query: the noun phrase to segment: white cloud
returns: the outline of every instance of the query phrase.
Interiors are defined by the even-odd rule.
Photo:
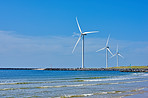
[[[39,37],[29,36],[18,35],[13,32],[5,31],[0,31],[0,55],[1,61],[0,66],[3,67],[51,67],[48,65],[52,65],[54,67],[80,67],[81,65],[81,40],[76,49],[74,53],[75,54],[72,54],[72,50],[77,40],[77,37],[71,37],[73,36],[68,37],[54,36]],[[141,64],[142,65],[146,65],[148,62],[147,60],[148,56],[147,57],[148,51],[148,42],[139,42],[125,41],[113,39],[111,38],[110,43],[109,41],[110,48],[113,52],[114,54],[116,50],[117,41],[119,45],[119,49],[121,53],[125,58],[126,59],[120,59],[120,64],[122,65],[126,65],[130,63],[137,65]],[[96,53],[95,51],[99,49],[104,47],[106,43],[106,39],[98,38],[92,38],[86,37],[85,40],[85,61],[86,67],[105,67],[105,51],[103,51]],[[109,59],[110,63],[109,62],[110,66],[112,66],[116,64],[116,58],[112,58],[114,59]],[[143,58],[138,58],[141,57]]]

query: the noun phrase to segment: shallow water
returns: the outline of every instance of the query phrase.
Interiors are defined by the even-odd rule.
[[[102,98],[107,97],[105,98],[116,97],[122,97],[132,94],[130,95],[135,94],[139,92],[143,89],[148,87],[148,73],[130,73],[126,72],[110,71],[60,71],[30,70],[0,70],[0,98],[11,97],[15,97],[19,98],[24,97],[49,97],[47,98],[54,97],[59,97],[63,98],[68,97],[88,97],[92,98],[97,97]]]

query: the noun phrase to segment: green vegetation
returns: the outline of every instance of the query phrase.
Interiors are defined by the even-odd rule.
[[[128,66],[121,66],[119,67],[109,67],[111,68],[124,69],[129,68],[138,69],[136,68],[141,69],[148,69],[148,66],[130,66],[132,67]]]

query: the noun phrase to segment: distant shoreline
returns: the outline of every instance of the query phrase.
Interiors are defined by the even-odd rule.
[[[148,72],[148,68],[0,68],[0,70],[43,70],[58,71],[113,71],[128,72]]]

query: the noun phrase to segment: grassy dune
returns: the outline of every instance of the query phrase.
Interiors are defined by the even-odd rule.
[[[148,66],[130,66],[132,67],[128,66],[122,66],[118,67],[109,67],[112,68],[122,69],[127,68],[131,68],[138,69],[136,68],[141,69],[148,69]]]

